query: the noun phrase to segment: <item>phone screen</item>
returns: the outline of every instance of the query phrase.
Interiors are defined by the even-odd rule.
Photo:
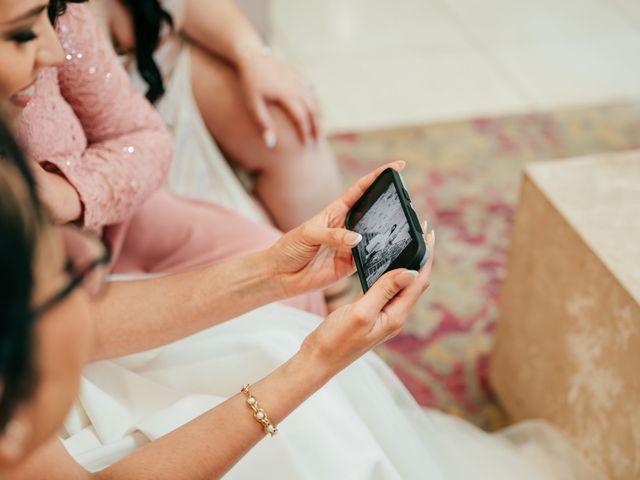
[[[400,255],[412,240],[409,224],[401,203],[395,184],[391,183],[364,214],[352,229],[363,236],[363,240],[356,246],[363,267],[368,289],[383,275],[388,268]]]

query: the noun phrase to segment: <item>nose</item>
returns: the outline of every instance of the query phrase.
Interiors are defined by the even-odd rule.
[[[52,25],[47,21],[45,26],[39,37],[40,40],[36,57],[36,67],[42,68],[45,67],[52,67],[61,65],[64,60],[64,50]]]

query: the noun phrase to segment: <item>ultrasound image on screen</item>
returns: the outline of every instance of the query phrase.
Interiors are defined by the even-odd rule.
[[[394,184],[390,184],[386,191],[382,194],[354,227],[354,230],[363,236],[363,240],[358,244],[357,249],[363,266],[368,289],[383,274],[390,265],[402,252],[411,241],[410,228],[401,204]]]

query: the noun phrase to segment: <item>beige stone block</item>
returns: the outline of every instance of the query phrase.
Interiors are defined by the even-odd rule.
[[[590,459],[612,479],[640,479],[640,152],[536,164],[526,170],[514,228],[507,276],[503,291],[490,379],[501,402],[512,419],[545,418],[561,428]]]

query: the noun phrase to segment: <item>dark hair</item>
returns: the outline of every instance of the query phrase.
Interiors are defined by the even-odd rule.
[[[22,152],[5,123],[0,120],[0,383],[0,429],[4,429],[20,403],[31,396],[37,382],[33,344],[35,319],[31,304],[31,300],[34,283],[34,262],[38,237],[46,217],[38,196],[35,181],[29,166]],[[65,12],[67,3],[82,3],[86,0],[49,0],[48,15],[52,23]]]
[[[48,11],[49,18],[52,24],[55,24],[56,19],[60,16],[63,15],[66,10],[67,3],[83,3],[88,0],[49,0]]]
[[[31,299],[34,280],[34,263],[38,234],[45,220],[44,211],[39,201],[34,180],[28,164],[5,124],[0,122],[0,308],[0,380],[2,384],[0,395],[0,429],[4,429],[19,404],[31,395],[36,382],[33,347],[34,316],[31,309]]]
[[[149,87],[146,94],[147,99],[153,103],[165,94],[165,90],[162,74],[153,56],[161,40],[162,26],[164,22],[173,29],[173,21],[171,15],[162,8],[158,0],[121,0],[129,9],[133,19],[135,42],[135,52],[138,71]]]

